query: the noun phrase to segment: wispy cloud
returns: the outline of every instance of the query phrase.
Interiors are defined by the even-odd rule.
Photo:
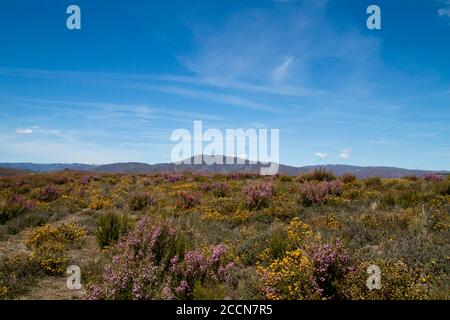
[[[289,67],[292,63],[294,61],[294,57],[292,56],[288,57],[286,57],[281,65],[278,66],[273,72],[273,77],[275,81],[279,81],[283,80],[288,72]]]
[[[192,84],[225,89],[233,89],[241,91],[254,92],[274,95],[299,97],[318,96],[325,94],[325,91],[320,89],[309,89],[299,86],[293,86],[285,84],[280,85],[280,84],[275,85],[269,84],[264,85],[232,79],[228,79],[223,77],[207,77],[191,76],[169,75],[162,75],[158,76],[155,76],[155,78],[162,81]]]
[[[209,101],[228,105],[241,107],[256,110],[272,112],[280,112],[280,109],[275,108],[271,106],[253,101],[253,100],[235,95],[226,94],[222,93],[217,93],[208,91],[184,88],[180,87],[170,86],[162,86],[144,85],[135,83],[137,84],[129,85],[128,88],[152,91],[159,91],[165,93],[173,94],[196,99],[201,99]]]

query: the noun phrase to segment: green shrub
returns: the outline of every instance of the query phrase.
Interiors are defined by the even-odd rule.
[[[290,182],[292,181],[292,177],[287,175],[282,175],[278,176],[279,181],[284,182]]]
[[[311,172],[305,173],[300,175],[299,178],[300,181],[331,181],[336,180],[336,176],[331,172],[327,170],[324,168],[320,168]]]
[[[351,183],[357,180],[356,176],[355,175],[350,173],[345,173],[347,174],[342,175],[340,178],[343,183],[348,184],[346,183]]]
[[[274,231],[271,236],[268,240],[268,247],[270,254],[273,259],[278,259],[283,257],[286,251],[290,248],[290,244],[288,239],[287,230],[279,228]]]
[[[375,188],[373,189],[380,188],[382,185],[382,181],[380,177],[376,176],[371,176],[373,177],[368,177],[364,179],[365,186],[368,188]]]
[[[31,259],[29,255],[25,254],[18,254],[11,257],[3,257],[0,261],[0,300],[7,299],[16,299],[28,291],[28,289],[36,283],[36,277],[42,274],[40,266],[35,260]]]
[[[129,201],[129,208],[134,211],[139,211],[145,208],[146,207],[151,205],[155,203],[155,201],[151,195],[147,193],[137,193],[133,195]]]
[[[103,214],[98,218],[97,223],[96,237],[98,245],[102,248],[104,248],[113,244],[116,243],[123,234],[127,233],[128,229],[128,219],[127,215],[123,215],[117,214],[113,212],[108,212]]]
[[[5,226],[9,234],[17,234],[23,230],[27,228],[32,228],[36,227],[41,226],[48,222],[50,218],[48,214],[43,212],[30,212],[16,217],[7,222]]]

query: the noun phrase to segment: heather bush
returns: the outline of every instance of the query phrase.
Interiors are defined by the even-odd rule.
[[[105,267],[101,281],[92,284],[89,288],[89,297],[92,299],[148,299],[155,298],[159,296],[163,287],[162,280],[170,265],[170,259],[175,256],[180,254],[184,249],[184,243],[174,226],[169,222],[157,225],[153,225],[148,217],[144,217],[137,224],[135,228],[114,247],[114,254],[110,263]]]
[[[206,253],[199,250],[184,252],[184,258],[181,262],[179,256],[175,256],[171,259],[170,272],[168,279],[163,290],[164,298],[192,299],[196,291],[202,290],[204,292],[204,288],[213,287],[218,283],[225,283],[229,281],[230,277],[230,272],[234,266],[234,262],[228,262],[225,256],[226,252],[226,246],[222,244],[210,248]]]
[[[127,215],[123,215],[112,212],[107,212],[107,213],[100,215],[97,221],[96,237],[98,245],[102,248],[110,246],[118,241],[120,237],[128,232],[128,228],[129,224]]]
[[[425,175],[424,175],[423,179],[426,181],[433,182],[440,182],[444,180],[446,178],[443,175],[434,173],[429,173]]]
[[[211,190],[214,196],[219,197],[225,197],[227,194],[229,189],[229,185],[227,183],[221,182],[213,182],[215,183],[211,184]]]
[[[130,198],[129,203],[129,208],[134,211],[139,211],[145,208],[154,204],[155,202],[154,198],[148,193],[136,193]]]
[[[24,213],[25,212],[34,208],[34,202],[27,200],[23,195],[15,194],[6,201],[0,205],[0,224],[3,224],[12,219]]]
[[[48,185],[44,187],[43,187],[40,192],[38,198],[41,201],[46,202],[50,202],[56,200],[60,195],[60,193],[57,188],[53,185]]]
[[[255,210],[263,208],[268,206],[270,199],[274,193],[274,188],[272,183],[268,181],[261,182],[253,182],[246,185],[242,190],[243,194],[244,194],[247,206],[251,210]]]
[[[229,275],[229,271],[232,265],[224,263],[225,246],[221,245],[214,247],[206,252],[197,250],[191,251],[185,251],[184,241],[179,232],[171,222],[153,225],[148,218],[144,217],[138,223],[135,229],[118,243],[116,247],[116,252],[111,261],[105,268],[102,280],[89,286],[89,295],[91,299],[148,299],[163,298],[167,299],[178,298],[188,299],[192,297],[194,286],[198,284],[205,286],[226,281]]]
[[[338,295],[338,285],[346,276],[350,272],[354,270],[350,264],[350,257],[338,240],[333,244],[323,244],[315,245],[310,248],[310,255],[313,265],[313,274],[321,296],[324,298],[331,299],[340,298]]]
[[[178,194],[178,195],[176,199],[178,207],[185,209],[188,209],[196,206],[200,204],[201,202],[201,194],[197,192],[183,191]]]
[[[90,182],[92,178],[91,175],[86,175],[82,176],[79,180],[79,184],[84,185],[90,184],[88,183]]]
[[[309,206],[315,204],[324,204],[326,201],[328,196],[337,196],[341,195],[343,188],[342,182],[338,180],[333,181],[311,182],[306,182],[301,184],[300,189],[300,200],[304,206]]]
[[[169,174],[163,174],[163,176],[162,177],[167,181],[171,183],[174,183],[180,180],[181,179],[181,175],[177,174],[167,173]]]

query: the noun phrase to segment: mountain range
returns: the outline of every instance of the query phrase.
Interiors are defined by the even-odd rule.
[[[74,163],[51,163],[47,164],[27,163],[0,163],[1,172],[11,173],[20,171],[43,172],[53,172],[65,170],[71,170],[104,173],[133,173],[176,172],[190,171],[197,172],[227,173],[234,172],[250,172],[259,173],[262,163],[253,164],[249,164],[247,160],[245,164],[237,164],[236,158],[231,158],[233,164],[214,165],[202,164],[182,164],[166,163],[150,164],[134,162],[105,164],[101,165]],[[448,171],[413,170],[393,167],[377,166],[367,166],[367,167],[348,165],[335,164],[304,166],[298,167],[279,164],[279,173],[289,175],[296,175],[322,168],[332,172],[337,175],[341,175],[347,173],[351,173],[360,178],[364,178],[370,176],[379,176],[385,178],[398,178],[409,175],[413,175],[422,176],[429,173],[435,173],[450,174]],[[191,163],[194,163],[194,157],[191,157]],[[224,163],[226,163],[225,156]]]

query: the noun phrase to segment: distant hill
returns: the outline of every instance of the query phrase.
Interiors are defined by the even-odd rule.
[[[24,163],[0,163],[0,167],[4,168],[8,168],[22,170],[26,170],[36,172],[46,172],[61,171],[67,169],[73,170],[88,171],[94,170],[95,165],[75,163],[65,164],[67,163],[54,163],[46,164]]]
[[[20,169],[22,170],[11,168],[6,168],[0,167],[0,176],[10,176],[22,174],[29,173],[31,172],[28,170]]]
[[[26,170],[36,172],[48,172],[61,171],[67,169],[72,170],[105,173],[143,173],[166,172],[181,172],[185,171],[218,173],[245,172],[259,173],[260,169],[263,165],[261,163],[253,164],[249,164],[247,160],[245,164],[237,164],[234,158],[227,158],[232,160],[233,164],[216,165],[198,164],[184,164],[176,165],[173,163],[168,163],[150,164],[133,162],[123,163],[116,163],[100,165],[95,165],[75,163],[66,164],[62,163],[46,164],[22,163],[0,163],[0,167],[19,170]],[[347,173],[351,173],[360,178],[364,178],[370,176],[379,176],[385,178],[398,178],[409,175],[414,175],[421,176],[432,172],[436,173],[449,174],[450,172],[446,171],[413,170],[393,167],[374,166],[366,167],[347,165],[320,165],[296,167],[279,164],[279,173],[289,175],[296,175],[322,168],[332,172],[337,175],[341,175]],[[224,164],[227,160],[224,156]],[[190,159],[193,162],[194,157]]]

